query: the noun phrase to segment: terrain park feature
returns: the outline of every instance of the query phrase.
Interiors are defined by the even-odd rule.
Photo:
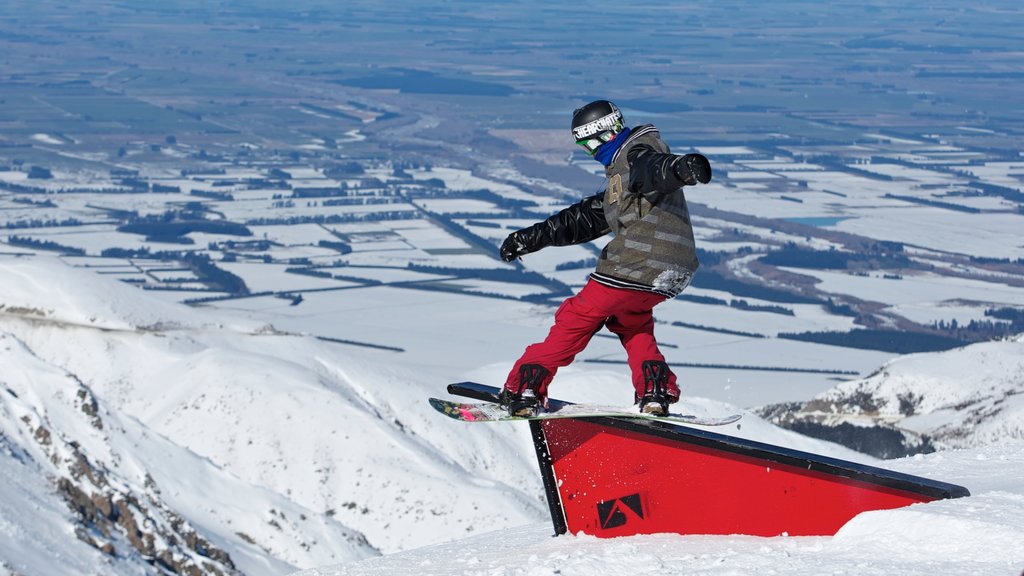
[[[852,518],[864,511],[890,509],[936,500],[969,496],[969,490],[960,486],[862,464],[735,437],[665,419],[643,419],[632,413],[626,415],[558,417],[528,419],[555,533],[585,533],[599,538],[658,533],[776,536],[833,535]],[[449,394],[496,405],[499,388],[470,382],[448,385]],[[551,399],[553,404],[567,408],[572,404]]]

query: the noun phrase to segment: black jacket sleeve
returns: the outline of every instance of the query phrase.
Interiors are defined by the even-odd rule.
[[[604,215],[604,192],[585,198],[542,221],[513,233],[527,253],[537,251],[548,246],[561,246],[585,243],[607,234],[610,230]]]
[[[646,145],[638,145],[629,150],[627,158],[630,164],[630,180],[627,188],[631,194],[640,194],[653,204],[657,204],[662,197],[692,182],[686,182],[677,172],[676,168],[677,164],[683,157],[668,153],[661,153]]]

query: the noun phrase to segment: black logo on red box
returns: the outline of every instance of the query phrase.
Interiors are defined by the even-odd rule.
[[[599,502],[597,505],[598,515],[602,529],[607,529],[619,527],[625,525],[631,520],[635,519],[639,520],[643,520],[645,515],[641,498],[639,494],[633,494],[612,500]]]

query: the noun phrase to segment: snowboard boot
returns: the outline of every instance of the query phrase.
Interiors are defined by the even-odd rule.
[[[499,404],[508,411],[509,415],[515,417],[529,417],[534,416],[539,412],[543,399],[538,392],[550,372],[542,366],[533,364],[523,364],[519,370],[519,382],[518,391],[514,391],[504,387],[499,395]]]
[[[654,415],[663,416],[669,413],[669,404],[678,400],[677,396],[673,396],[668,389],[669,367],[664,361],[651,361],[643,362],[642,367],[645,388],[643,394],[636,394],[635,401],[639,406],[640,412]]]

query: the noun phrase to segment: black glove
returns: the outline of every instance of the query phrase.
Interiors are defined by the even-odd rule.
[[[678,156],[673,165],[673,169],[677,177],[686,185],[692,186],[698,183],[706,184],[711,181],[712,173],[711,166],[707,158],[700,154],[687,154],[682,156]]]
[[[510,234],[504,241],[499,249],[500,257],[506,262],[510,262],[529,252],[522,240],[518,237],[519,231]]]

